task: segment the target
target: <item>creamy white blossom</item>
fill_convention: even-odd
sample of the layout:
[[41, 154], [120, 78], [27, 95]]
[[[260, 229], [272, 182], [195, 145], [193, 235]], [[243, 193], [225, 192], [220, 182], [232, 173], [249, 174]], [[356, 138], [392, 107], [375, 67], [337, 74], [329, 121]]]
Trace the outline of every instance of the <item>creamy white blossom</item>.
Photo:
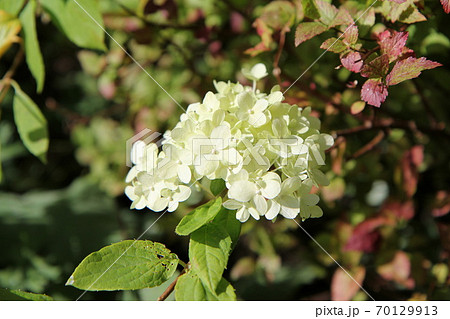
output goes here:
[[134, 143], [131, 156], [133, 165], [126, 180], [130, 185], [125, 188], [126, 195], [133, 201], [132, 208], [141, 209], [145, 207], [155, 211], [174, 211], [180, 203], [188, 199], [191, 194], [191, 187], [199, 187], [202, 180], [224, 179], [227, 191], [223, 202], [224, 207], [236, 211], [236, 218], [244, 223], [251, 217], [257, 220], [264, 216], [271, 221], [280, 215], [291, 219], [300, 215], [303, 219], [322, 216], [322, 210], [317, 205], [319, 197], [311, 192], [313, 186], [327, 185], [328, 181], [325, 175], [319, 168], [325, 164], [325, 150], [331, 147], [335, 141], [331, 136], [320, 132], [320, 120], [312, 115], [310, 107], [302, 109], [295, 105], [283, 103], [284, 98], [279, 86], [274, 86], [268, 95], [256, 89], [256, 82], [268, 74], [264, 64], [258, 64], [250, 69], [244, 69], [243, 74], [254, 83], [252, 87], [244, 86], [240, 83], [222, 82], [214, 82], [217, 93], [208, 92], [201, 103], [195, 103], [188, 106], [187, 111], [173, 129], [166, 132], [161, 146], [151, 143], [147, 145], [141, 141]]

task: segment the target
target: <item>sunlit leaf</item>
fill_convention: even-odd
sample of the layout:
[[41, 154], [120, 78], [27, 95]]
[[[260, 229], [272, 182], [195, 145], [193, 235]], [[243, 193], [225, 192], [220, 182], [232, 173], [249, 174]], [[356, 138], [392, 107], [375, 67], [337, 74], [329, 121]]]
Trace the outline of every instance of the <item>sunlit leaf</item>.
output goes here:
[[218, 199], [212, 200], [205, 204], [196, 208], [185, 216], [183, 218], [177, 226], [175, 231], [178, 235], [182, 235], [186, 236], [190, 234], [198, 229], [213, 219], [217, 215], [220, 210], [222, 206], [222, 201], [221, 197], [216, 198]]
[[147, 288], [159, 286], [170, 278], [175, 271], [178, 264], [178, 257], [167, 249], [163, 244], [145, 240], [126, 240], [103, 248], [87, 256], [78, 266], [70, 277], [66, 284], [85, 290], [131, 290]]
[[295, 45], [297, 46], [306, 41], [326, 31], [327, 30], [327, 26], [326, 26], [320, 22], [303, 22], [298, 25], [296, 29], [295, 36]]
[[1, 10], [5, 11], [13, 16], [17, 16], [20, 11], [22, 8], [25, 2], [25, 0], [1, 0], [0, 3], [0, 12]]
[[0, 59], [6, 51], [10, 48], [12, 44], [19, 41], [19, 37], [17, 36], [21, 29], [20, 21], [13, 16], [9, 14], [5, 11], [0, 11]]
[[418, 58], [411, 57], [400, 61], [395, 64], [392, 70], [386, 78], [386, 84], [390, 86], [395, 85], [406, 80], [412, 79], [418, 77], [421, 73], [421, 71], [435, 68], [442, 65], [440, 63], [428, 60], [424, 57]]
[[15, 92], [13, 104], [14, 118], [20, 137], [27, 149], [44, 163], [47, 161], [46, 156], [49, 144], [47, 121], [37, 105], [31, 100], [29, 96], [24, 93], [16, 82], [12, 82]]
[[37, 36], [35, 20], [35, 16], [36, 2], [31, 0], [26, 6], [20, 16], [20, 20], [23, 26], [25, 46], [26, 56], [26, 61], [30, 70], [34, 77], [37, 83], [37, 91], [40, 92], [42, 91], [44, 84], [45, 73], [44, 64]]
[[211, 292], [202, 282], [199, 278], [194, 272], [190, 271], [179, 278], [175, 287], [175, 297], [177, 301], [231, 301], [236, 300], [236, 297], [233, 286], [222, 277], [217, 287], [215, 292]]
[[46, 295], [42, 294], [37, 294], [29, 292], [18, 290], [12, 290], [4, 288], [0, 288], [0, 301], [50, 301], [54, 300], [50, 297]]
[[361, 91], [361, 99], [371, 105], [378, 107], [380, 107], [382, 102], [384, 102], [388, 94], [387, 86], [383, 83], [381, 79], [368, 79], [363, 85]]

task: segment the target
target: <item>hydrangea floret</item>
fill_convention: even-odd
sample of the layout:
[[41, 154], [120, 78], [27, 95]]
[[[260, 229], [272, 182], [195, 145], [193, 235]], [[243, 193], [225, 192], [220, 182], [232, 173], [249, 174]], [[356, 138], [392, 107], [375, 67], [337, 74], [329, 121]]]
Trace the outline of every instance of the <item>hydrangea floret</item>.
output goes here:
[[131, 208], [142, 209], [146, 207], [156, 212], [166, 210], [170, 212], [176, 210], [179, 204], [189, 198], [194, 187], [216, 179], [223, 179], [227, 190], [223, 203], [224, 208], [236, 211], [236, 218], [243, 223], [251, 217], [258, 220], [263, 216], [271, 221], [280, 215], [291, 220], [300, 214], [302, 219], [322, 216], [323, 212], [318, 205], [319, 197], [311, 193], [313, 186], [328, 185], [328, 180], [319, 167], [325, 164], [325, 151], [333, 145], [334, 141], [331, 135], [320, 133], [320, 120], [312, 115], [310, 106], [303, 109], [283, 102], [284, 98], [279, 86], [274, 86], [268, 95], [257, 89], [257, 82], [267, 75], [267, 68], [262, 64], [257, 64], [252, 69], [243, 69], [243, 74], [254, 83], [251, 87], [229, 82], [213, 82], [218, 93], [208, 92], [202, 102], [189, 105], [174, 129], [166, 132], [160, 146], [139, 141], [133, 145], [131, 157], [133, 165], [127, 176], [126, 195], [133, 201]]

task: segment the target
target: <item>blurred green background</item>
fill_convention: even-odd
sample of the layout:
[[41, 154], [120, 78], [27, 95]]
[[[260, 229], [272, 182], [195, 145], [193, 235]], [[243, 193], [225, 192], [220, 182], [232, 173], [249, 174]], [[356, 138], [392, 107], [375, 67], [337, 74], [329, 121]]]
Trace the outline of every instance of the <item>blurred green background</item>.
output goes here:
[[[41, 95], [34, 93], [35, 83], [25, 63], [20, 64], [14, 78], [39, 106], [48, 121], [50, 140], [47, 165], [42, 163], [28, 152], [21, 142], [14, 123], [11, 89], [1, 103], [0, 133], [2, 176], [0, 187], [0, 287], [47, 294], [58, 300], [74, 300], [83, 292], [64, 284], [78, 263], [90, 253], [114, 242], [136, 238], [158, 217], [159, 213], [129, 210], [130, 202], [123, 194], [126, 165], [126, 140], [145, 128], [161, 132], [174, 126], [182, 111], [109, 37], [105, 38], [106, 50], [80, 48], [43, 7], [46, 1], [37, 1], [37, 31], [46, 71], [45, 87]], [[410, 34], [407, 45], [420, 56], [442, 63], [443, 67], [424, 72], [420, 77], [391, 88], [386, 102], [378, 110], [367, 105], [360, 117], [350, 114], [350, 106], [359, 96], [359, 91], [345, 84], [362, 78], [343, 68], [336, 70], [340, 62], [336, 54], [328, 53], [287, 92], [288, 102], [311, 106], [322, 121], [322, 131], [334, 133], [341, 138], [338, 146], [328, 155], [326, 171], [332, 184], [320, 191], [324, 217], [305, 221], [302, 226], [378, 300], [426, 299], [431, 300], [450, 300], [448, 269], [450, 249], [449, 196], [450, 175], [449, 138], [450, 27], [448, 19], [438, 1], [419, 1], [419, 7], [428, 20], [407, 27]], [[271, 49], [254, 57], [244, 52], [261, 41], [252, 23], [263, 13], [268, 1], [252, 0], [197, 0], [175, 1], [106, 0], [97, 2], [106, 29], [183, 107], [200, 100], [213, 86], [213, 79], [246, 82], [239, 70], [244, 66], [263, 61], [271, 71], [278, 47], [276, 29]], [[293, 221], [280, 219], [274, 223], [265, 220], [245, 222], [239, 243], [232, 254], [225, 275], [237, 290], [238, 299], [246, 300], [327, 300], [334, 298], [365, 300], [367, 296], [339, 271], [336, 265]], [[294, 26], [287, 36], [279, 61], [282, 83], [286, 88], [323, 52], [319, 45], [328, 37], [324, 35], [294, 47]], [[173, 233], [178, 221], [202, 199], [194, 197], [173, 213], [166, 214], [143, 238], [162, 242], [183, 260], [187, 260], [187, 239]], [[133, 292], [87, 292], [82, 300], [156, 300], [165, 286]], [[355, 133], [341, 131], [363, 124], [366, 119], [391, 119], [400, 125], [365, 130]], [[14, 44], [0, 59], [1, 76], [10, 68], [19, 48]], [[356, 153], [381, 132], [384, 138], [365, 154]], [[278, 81], [271, 75], [262, 83], [267, 91]], [[438, 124], [430, 122], [429, 111], [433, 114]], [[390, 27], [402, 27], [379, 19]], [[297, 11], [301, 1], [292, 1]]]

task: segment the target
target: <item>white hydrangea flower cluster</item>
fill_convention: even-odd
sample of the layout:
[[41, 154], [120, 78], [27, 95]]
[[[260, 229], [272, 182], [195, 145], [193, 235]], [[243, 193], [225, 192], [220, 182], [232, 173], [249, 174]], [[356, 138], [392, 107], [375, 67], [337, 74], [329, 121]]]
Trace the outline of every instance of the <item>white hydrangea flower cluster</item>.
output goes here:
[[236, 212], [236, 218], [243, 223], [251, 216], [258, 221], [262, 215], [271, 220], [280, 215], [292, 219], [300, 214], [303, 219], [322, 216], [322, 210], [317, 205], [319, 197], [311, 192], [313, 185], [328, 185], [328, 180], [318, 167], [324, 165], [325, 151], [335, 143], [330, 135], [320, 133], [320, 120], [312, 116], [310, 107], [301, 110], [298, 106], [283, 103], [284, 98], [279, 86], [275, 86], [268, 95], [256, 89], [256, 82], [268, 74], [264, 64], [257, 64], [251, 69], [243, 71], [244, 75], [253, 81], [253, 87], [244, 86], [239, 83], [214, 82], [217, 93], [208, 92], [201, 103], [191, 104], [174, 129], [165, 133], [161, 152], [156, 144], [135, 143], [132, 152], [132, 161], [134, 165], [126, 178], [131, 185], [126, 187], [125, 193], [133, 201], [132, 208], [140, 209], [147, 207], [154, 211], [174, 211], [179, 203], [189, 198], [192, 185], [203, 179], [211, 180], [223, 179], [228, 190], [223, 206]]

